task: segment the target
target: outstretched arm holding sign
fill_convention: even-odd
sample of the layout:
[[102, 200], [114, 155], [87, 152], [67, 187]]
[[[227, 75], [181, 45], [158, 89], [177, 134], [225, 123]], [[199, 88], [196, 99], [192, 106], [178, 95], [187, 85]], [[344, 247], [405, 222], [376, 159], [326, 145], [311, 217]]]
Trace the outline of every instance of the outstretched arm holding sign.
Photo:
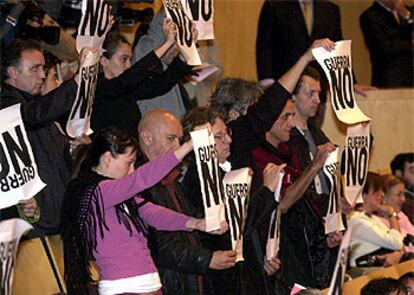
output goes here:
[[335, 43], [326, 37], [325, 39], [321, 39], [315, 40], [305, 53], [299, 59], [294, 65], [294, 66], [289, 69], [278, 81], [286, 90], [292, 93], [295, 88], [300, 77], [303, 71], [310, 61], [311, 62], [314, 58], [312, 53], [312, 49], [319, 47], [323, 47], [325, 50], [330, 51], [334, 49]]

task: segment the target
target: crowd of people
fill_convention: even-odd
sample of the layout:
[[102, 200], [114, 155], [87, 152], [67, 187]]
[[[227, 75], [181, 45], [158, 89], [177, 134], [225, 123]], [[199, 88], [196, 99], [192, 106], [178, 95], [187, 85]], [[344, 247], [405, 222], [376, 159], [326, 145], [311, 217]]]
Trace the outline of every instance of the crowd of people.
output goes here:
[[[49, 40], [35, 40], [22, 34], [23, 26], [11, 28], [2, 25], [1, 84], [0, 110], [18, 104], [40, 177], [47, 186], [32, 198], [0, 211], [0, 220], [18, 217], [28, 220], [35, 228], [26, 237], [61, 234], [64, 247], [65, 275], [68, 294], [89, 294], [91, 289], [98, 288], [100, 294], [228, 295], [269, 294], [289, 294], [295, 283], [309, 288], [297, 294], [318, 294], [319, 290], [329, 287], [344, 232], [337, 231], [326, 234], [323, 217], [327, 215], [330, 185], [322, 167], [335, 146], [321, 129], [318, 118], [327, 94], [326, 81], [312, 54], [312, 49], [318, 47], [331, 51], [342, 37], [338, 7], [328, 1], [265, 1], [260, 20], [257, 48], [259, 83], [236, 78], [224, 78], [217, 83], [206, 105], [191, 106], [182, 83], [195, 74], [180, 56], [176, 44], [177, 27], [160, 12], [155, 15], [146, 32], [132, 47], [115, 25], [104, 40], [91, 120], [92, 135], [69, 138], [64, 130], [79, 84], [78, 77], [69, 65], [63, 74], [60, 64], [75, 62], [72, 46], [76, 40], [61, 33], [55, 44]], [[400, 153], [390, 164], [392, 174], [382, 175], [369, 171], [362, 193], [362, 203], [342, 214], [343, 225], [353, 228], [347, 277], [355, 277], [414, 258], [414, 153]], [[249, 167], [253, 175], [243, 236], [244, 261], [237, 261], [226, 221], [215, 232], [207, 232], [202, 194], [190, 132], [205, 127], [214, 137], [221, 180], [230, 170]], [[385, 279], [372, 281], [362, 289], [361, 294], [410, 294], [414, 281], [412, 273], [408, 273], [399, 280]], [[275, 209], [281, 210], [279, 257], [266, 258], [266, 244], [271, 216]], [[403, 22], [410, 20], [409, 9], [401, 6], [390, 8], [388, 1], [379, 0], [373, 5], [392, 10], [396, 21]], [[45, 24], [52, 11], [25, 18]], [[97, 284], [91, 277], [92, 260], [97, 264], [100, 278]], [[281, 197], [278, 203], [273, 196], [280, 181]], [[339, 23], [324, 23], [328, 14]], [[355, 91], [363, 91], [370, 88], [356, 84]], [[82, 60], [88, 52], [86, 48], [77, 59]], [[55, 56], [62, 46], [66, 54]], [[13, 6], [8, 15], [17, 13]], [[313, 11], [309, 20], [305, 12]], [[360, 20], [366, 25], [368, 16]], [[285, 174], [279, 182], [281, 170]], [[288, 16], [292, 21], [281, 21]]]

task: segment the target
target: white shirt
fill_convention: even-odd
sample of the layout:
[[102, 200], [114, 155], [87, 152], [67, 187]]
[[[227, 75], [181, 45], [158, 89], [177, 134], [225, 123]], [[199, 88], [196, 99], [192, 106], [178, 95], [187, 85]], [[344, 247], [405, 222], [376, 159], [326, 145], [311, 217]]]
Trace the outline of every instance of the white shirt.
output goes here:
[[157, 272], [156, 272], [143, 275], [132, 277], [115, 280], [103, 280], [99, 281], [98, 287], [100, 295], [113, 295], [127, 293], [145, 293], [154, 292], [161, 289], [162, 285], [159, 276]]
[[370, 253], [382, 248], [393, 250], [400, 250], [403, 246], [403, 237], [401, 233], [394, 229], [390, 229], [382, 222], [380, 218], [374, 215], [369, 216], [364, 212], [353, 212], [348, 222], [349, 226], [353, 226], [353, 233], [350, 246], [350, 265], [355, 268], [355, 259], [362, 256]]

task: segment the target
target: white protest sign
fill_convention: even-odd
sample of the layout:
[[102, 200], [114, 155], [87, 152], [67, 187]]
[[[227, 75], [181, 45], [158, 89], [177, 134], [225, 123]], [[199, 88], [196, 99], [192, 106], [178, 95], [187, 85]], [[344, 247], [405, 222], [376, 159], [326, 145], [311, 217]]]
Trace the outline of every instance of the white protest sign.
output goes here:
[[225, 210], [223, 200], [223, 191], [222, 180], [220, 176], [217, 150], [213, 134], [209, 134], [208, 129], [202, 129], [196, 131], [190, 132], [194, 147], [193, 147], [195, 154], [203, 201], [206, 221], [206, 230], [207, 232], [220, 229], [220, 223], [225, 220]]
[[353, 124], [370, 120], [359, 108], [356, 102], [353, 86], [354, 86], [352, 71], [351, 48], [351, 41], [349, 40], [335, 42], [335, 50], [330, 52], [321, 47], [313, 49], [312, 52], [315, 58], [321, 66], [330, 84], [331, 102], [336, 115], [339, 120], [347, 124]]
[[352, 235], [352, 227], [347, 229], [347, 230], [342, 240], [337, 259], [333, 275], [330, 284], [329, 288], [328, 295], [342, 295], [342, 288], [344, 281], [344, 277], [347, 266], [348, 257], [350, 244]]
[[181, 0], [181, 2], [186, 14], [195, 24], [198, 31], [198, 40], [209, 40], [214, 39], [214, 20], [213, 22], [214, 14], [214, 0]]
[[3, 119], [0, 128], [0, 209], [15, 205], [21, 200], [31, 199], [34, 196], [46, 186], [40, 178], [33, 154], [31, 146], [28, 140], [24, 125], [21, 117], [20, 108], [21, 104], [17, 104], [0, 111], [0, 117]]
[[341, 231], [345, 229], [342, 220], [340, 205], [340, 194], [339, 190], [340, 172], [340, 161], [343, 150], [343, 148], [337, 147], [334, 151], [330, 153], [324, 165], [323, 172], [327, 177], [330, 183], [330, 189], [329, 202], [328, 206], [327, 215], [324, 217], [325, 221], [325, 232], [326, 234], [337, 231]]
[[76, 98], [73, 104], [67, 124], [66, 128], [67, 134], [71, 137], [81, 136], [83, 133], [88, 135], [92, 133], [90, 126], [90, 122], [92, 111], [93, 102], [95, 95], [97, 80], [99, 66], [100, 54], [99, 52], [88, 51], [86, 57], [80, 67], [79, 74], [79, 83]]
[[197, 75], [192, 75], [191, 83], [194, 85], [195, 85], [200, 82], [201, 82], [205, 79], [219, 70], [219, 69], [217, 66], [209, 64], [201, 64], [203, 65], [193, 67], [193, 72], [196, 72]]
[[0, 222], [0, 277], [1, 281], [0, 286], [0, 294], [5, 295], [12, 295], [12, 288], [14, 269], [18, 247], [19, 241], [22, 235], [28, 230], [33, 227], [27, 222], [21, 219], [11, 219]]
[[243, 168], [231, 171], [226, 174], [223, 180], [223, 184], [226, 203], [226, 207], [231, 238], [232, 244], [232, 249], [237, 251], [236, 262], [244, 260], [243, 253], [243, 237], [244, 225], [246, 220], [248, 203], [249, 199], [251, 179], [252, 179], [248, 168]]
[[180, 1], [181, 0], [163, 0], [164, 5], [167, 17], [173, 20], [177, 27], [177, 42], [178, 46], [186, 61], [190, 65], [201, 65], [201, 60], [193, 39], [193, 36], [191, 28], [191, 20], [186, 14]]
[[[269, 260], [278, 256], [280, 241], [280, 223], [281, 211], [279, 205], [278, 208], [273, 211], [271, 217], [270, 225], [269, 226], [268, 237], [266, 245], [266, 258]], [[275, 200], [278, 202], [280, 201], [280, 195], [284, 178], [285, 172], [282, 170], [279, 174], [278, 183], [274, 193]]]
[[345, 148], [345, 197], [350, 205], [354, 206], [356, 202], [362, 195], [362, 190], [366, 180], [368, 170], [370, 139], [370, 123], [362, 123], [347, 127], [347, 132]]
[[110, 11], [110, 5], [103, 0], [83, 0], [82, 5], [82, 15], [80, 23], [78, 29], [78, 34], [76, 40], [76, 45], [79, 53], [83, 47], [91, 47], [95, 48], [100, 51], [102, 47], [106, 34], [111, 28]]

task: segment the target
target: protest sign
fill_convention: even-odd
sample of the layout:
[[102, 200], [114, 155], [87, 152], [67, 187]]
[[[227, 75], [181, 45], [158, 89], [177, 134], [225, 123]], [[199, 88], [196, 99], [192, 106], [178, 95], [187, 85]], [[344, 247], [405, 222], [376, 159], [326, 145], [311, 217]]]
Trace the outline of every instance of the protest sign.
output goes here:
[[177, 27], [177, 42], [178, 46], [186, 61], [190, 65], [201, 65], [201, 60], [197, 50], [195, 44], [191, 27], [191, 20], [186, 14], [180, 0], [163, 0], [164, 5], [167, 17], [173, 20]]
[[90, 128], [90, 122], [92, 111], [93, 102], [95, 95], [97, 80], [99, 66], [100, 54], [99, 52], [88, 51], [85, 58], [80, 66], [79, 74], [79, 83], [75, 100], [72, 107], [66, 127], [67, 134], [71, 137], [81, 136], [83, 134], [90, 134], [93, 132]]
[[199, 178], [204, 207], [206, 222], [206, 230], [209, 231], [220, 229], [220, 223], [225, 220], [225, 210], [223, 200], [223, 187], [222, 180], [220, 176], [217, 150], [213, 134], [209, 134], [208, 129], [201, 129], [190, 133], [193, 142], [198, 174]]
[[31, 146], [28, 140], [24, 125], [21, 117], [20, 108], [20, 104], [17, 104], [0, 111], [0, 116], [2, 119], [2, 123], [0, 126], [0, 170], [0, 209], [8, 207], [16, 204], [21, 200], [31, 199], [34, 196], [46, 186], [40, 178], [33, 154]]
[[345, 197], [350, 205], [353, 207], [358, 199], [362, 198], [362, 190], [366, 180], [368, 169], [370, 142], [370, 123], [362, 123], [347, 127], [347, 133], [345, 147]]
[[327, 215], [324, 217], [325, 221], [325, 233], [327, 234], [332, 232], [344, 230], [344, 226], [342, 220], [340, 205], [340, 161], [342, 154], [344, 148], [337, 147], [334, 151], [330, 153], [324, 165], [323, 171], [329, 180], [330, 186], [329, 204], [328, 205]]
[[78, 33], [76, 41], [78, 53], [84, 48], [88, 47], [96, 49], [96, 51], [87, 51], [85, 58], [81, 59], [80, 69], [78, 75], [78, 88], [76, 98], [72, 107], [71, 112], [66, 127], [67, 134], [71, 137], [81, 136], [83, 133], [88, 135], [93, 132], [90, 128], [90, 121], [95, 94], [100, 57], [102, 53], [102, 46], [107, 33], [111, 27], [110, 5], [104, 0], [84, 0], [82, 4], [82, 14], [81, 21], [78, 28]]
[[193, 67], [192, 71], [196, 73], [196, 76], [194, 73], [191, 77], [191, 82], [194, 86], [195, 85], [200, 82], [201, 82], [205, 79], [219, 70], [219, 69], [217, 66], [209, 64], [201, 64], [203, 65]]
[[82, 3], [82, 15], [80, 23], [78, 29], [78, 34], [76, 40], [76, 45], [79, 53], [84, 47], [92, 47], [101, 50], [106, 34], [111, 27], [110, 12], [110, 5], [106, 1], [102, 0], [84, 0]]
[[353, 74], [352, 70], [351, 47], [351, 41], [349, 40], [335, 42], [335, 49], [330, 52], [321, 47], [314, 48], [312, 52], [315, 58], [321, 66], [328, 80], [330, 85], [331, 103], [338, 119], [347, 124], [353, 124], [370, 120], [359, 108], [355, 100]]
[[214, 39], [214, 26], [213, 22], [214, 16], [214, 0], [181, 0], [182, 5], [186, 14], [195, 24], [198, 31], [198, 40], [209, 40]]
[[5, 295], [12, 295], [12, 291], [13, 277], [15, 264], [19, 241], [24, 232], [25, 232], [33, 227], [30, 224], [23, 220], [19, 219], [9, 219], [11, 220], [0, 221], [0, 277], [1, 281], [0, 288], [0, 294]]
[[[281, 211], [279, 205], [278, 208], [272, 212], [271, 218], [266, 246], [266, 257], [269, 261], [273, 258], [278, 256], [280, 241], [280, 221]], [[274, 193], [275, 200], [280, 203], [280, 195], [284, 178], [285, 172], [282, 170], [279, 174], [278, 183]]]
[[337, 259], [333, 275], [330, 284], [329, 288], [328, 295], [342, 295], [342, 288], [344, 281], [345, 271], [346, 271], [349, 252], [349, 248], [351, 240], [352, 234], [352, 227], [348, 228], [342, 240]]
[[243, 261], [243, 237], [244, 225], [246, 220], [248, 203], [250, 192], [251, 176], [248, 168], [243, 168], [231, 171], [226, 174], [223, 180], [224, 191], [226, 203], [226, 207], [232, 244], [232, 249], [237, 251], [236, 261]]

